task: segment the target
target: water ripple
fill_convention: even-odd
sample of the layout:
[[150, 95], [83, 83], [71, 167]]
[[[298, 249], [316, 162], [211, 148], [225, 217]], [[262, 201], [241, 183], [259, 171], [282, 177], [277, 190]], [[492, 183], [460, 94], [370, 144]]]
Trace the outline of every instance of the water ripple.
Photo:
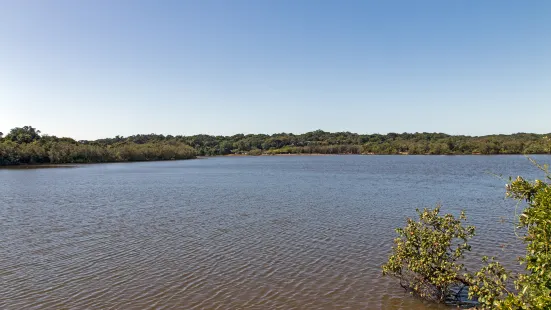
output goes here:
[[514, 235], [510, 222], [499, 219], [511, 213], [511, 204], [503, 199], [503, 183], [485, 176], [484, 171], [515, 175], [530, 175], [530, 168], [521, 157], [383, 157], [328, 157], [274, 158], [221, 158], [185, 162], [94, 165], [74, 169], [20, 170], [0, 171], [0, 261], [1, 309], [388, 309], [438, 309], [442, 307], [423, 302], [403, 292], [393, 279], [381, 277], [380, 266], [388, 255], [394, 235], [393, 228], [402, 225], [406, 216], [412, 216], [415, 209], [442, 202], [449, 213], [464, 209], [479, 229], [479, 235], [473, 242], [474, 253], [467, 258], [467, 265], [475, 265], [481, 254], [502, 255], [512, 266], [520, 248], [516, 242], [502, 243]]

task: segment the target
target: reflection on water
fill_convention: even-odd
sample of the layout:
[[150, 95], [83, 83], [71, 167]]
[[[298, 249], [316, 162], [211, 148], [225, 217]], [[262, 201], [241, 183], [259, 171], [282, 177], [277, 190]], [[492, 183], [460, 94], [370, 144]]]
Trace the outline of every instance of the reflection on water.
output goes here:
[[[389, 254], [395, 227], [403, 225], [405, 217], [414, 214], [415, 208], [442, 203], [447, 213], [466, 209], [471, 222], [478, 227], [478, 235], [473, 243], [474, 254], [467, 259], [472, 265], [480, 254], [501, 255], [514, 266], [514, 258], [521, 253], [517, 243], [503, 243], [514, 236], [511, 220], [514, 202], [504, 200], [504, 182], [486, 172], [540, 177], [523, 156], [313, 156], [295, 157], [241, 157], [171, 162], [87, 165], [72, 169], [0, 170], [0, 274], [2, 293], [0, 309], [118, 308], [128, 309], [163, 308], [207, 309], [436, 309], [444, 307], [425, 303], [405, 293], [393, 279], [381, 277], [380, 266]], [[539, 157], [540, 161], [551, 162], [550, 157]]]
[[4, 166], [0, 166], [0, 169], [9, 170], [14, 170], [33, 169], [37, 169], [58, 168], [74, 168], [79, 166], [75, 164], [21, 164], [23, 165]]

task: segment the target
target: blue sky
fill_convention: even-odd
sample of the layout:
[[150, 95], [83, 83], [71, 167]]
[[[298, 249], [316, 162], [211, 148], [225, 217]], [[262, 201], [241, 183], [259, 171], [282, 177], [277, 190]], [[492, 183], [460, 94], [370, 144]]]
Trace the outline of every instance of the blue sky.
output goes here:
[[285, 0], [179, 1], [95, 0], [84, 1], [0, 0], [0, 131], [6, 132], [14, 126], [32, 125], [49, 134], [85, 139], [142, 133], [185, 134], [218, 134], [291, 132], [300, 133], [316, 129], [370, 133], [433, 131], [455, 134], [479, 135], [492, 133], [551, 132], [551, 1], [333, 1]]

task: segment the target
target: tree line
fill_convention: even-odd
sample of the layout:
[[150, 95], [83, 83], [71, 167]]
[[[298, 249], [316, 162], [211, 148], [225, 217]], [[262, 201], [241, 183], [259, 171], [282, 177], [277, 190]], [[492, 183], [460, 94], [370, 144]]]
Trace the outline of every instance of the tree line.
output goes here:
[[69, 138], [62, 138], [46, 135], [40, 135], [40, 131], [30, 126], [25, 126], [12, 129], [4, 138], [0, 132], [0, 165], [39, 164], [88, 163], [115, 162], [165, 160], [188, 159], [197, 157], [195, 150], [188, 145], [175, 140], [161, 140], [144, 143], [137, 143], [126, 140], [122, 140], [116, 143], [108, 144], [80, 141]]
[[274, 154], [431, 154], [439, 155], [470, 154], [546, 154], [551, 153], [551, 133], [546, 135], [542, 134], [522, 133], [507, 135], [491, 135], [474, 137], [461, 135], [450, 135], [442, 133], [402, 133], [374, 134], [360, 134], [348, 132], [328, 132], [319, 130], [302, 134], [278, 133], [270, 135], [262, 134], [240, 134], [229, 136], [195, 135], [191, 136], [168, 136], [153, 134], [111, 138], [92, 141], [83, 141], [83, 143], [95, 143], [103, 145], [110, 145], [126, 141], [137, 143], [145, 143], [155, 141], [176, 141], [181, 142], [194, 148], [198, 155], [205, 156], [237, 154], [249, 155]]
[[478, 137], [425, 132], [419, 133], [360, 134], [347, 132], [328, 132], [321, 130], [318, 130], [297, 135], [290, 133], [278, 133], [270, 135], [262, 134], [240, 134], [229, 136], [196, 135], [192, 136], [136, 135], [124, 138], [119, 136], [109, 139], [102, 139], [92, 142], [107, 145], [127, 141], [138, 143], [143, 143], [151, 141], [178, 141], [186, 144], [194, 148], [198, 155], [205, 156], [237, 154], [249, 155], [272, 154], [412, 154], [457, 155], [462, 154], [546, 154], [551, 153], [551, 134], [518, 133], [509, 135], [491, 135]]
[[141, 134], [125, 137], [119, 136], [89, 141], [45, 135], [31, 126], [13, 128], [5, 137], [0, 134], [0, 165], [6, 165], [36, 163], [79, 163], [187, 159], [197, 156], [210, 156], [235, 154], [250, 155], [303, 154], [413, 154], [453, 155], [468, 154], [551, 154], [551, 134], [518, 133], [509, 135], [466, 136], [462, 135], [450, 135], [442, 133], [410, 133], [360, 134], [348, 132], [329, 132], [318, 130], [302, 134], [278, 133], [270, 135], [264, 134], [239, 134], [230, 136], [197, 135], [187, 136], [179, 135]]

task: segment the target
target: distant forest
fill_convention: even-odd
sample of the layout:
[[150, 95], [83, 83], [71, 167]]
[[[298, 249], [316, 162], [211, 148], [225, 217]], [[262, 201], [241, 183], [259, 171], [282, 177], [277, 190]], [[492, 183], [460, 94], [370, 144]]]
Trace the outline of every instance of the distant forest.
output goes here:
[[399, 133], [377, 134], [359, 134], [347, 132], [327, 132], [319, 130], [297, 135], [289, 133], [267, 134], [239, 134], [231, 136], [217, 136], [207, 135], [179, 136], [152, 134], [142, 134], [125, 137], [119, 136], [91, 141], [83, 140], [79, 141], [69, 138], [60, 138], [48, 135], [41, 135], [39, 130], [30, 126], [13, 128], [5, 137], [0, 132], [0, 165], [34, 164], [43, 163], [83, 163], [137, 161], [189, 159], [199, 156], [236, 155], [319, 154], [375, 154], [388, 155], [392, 154], [415, 155], [506, 154], [551, 154], [551, 134], [518, 133], [509, 135], [467, 136], [439, 133]]

